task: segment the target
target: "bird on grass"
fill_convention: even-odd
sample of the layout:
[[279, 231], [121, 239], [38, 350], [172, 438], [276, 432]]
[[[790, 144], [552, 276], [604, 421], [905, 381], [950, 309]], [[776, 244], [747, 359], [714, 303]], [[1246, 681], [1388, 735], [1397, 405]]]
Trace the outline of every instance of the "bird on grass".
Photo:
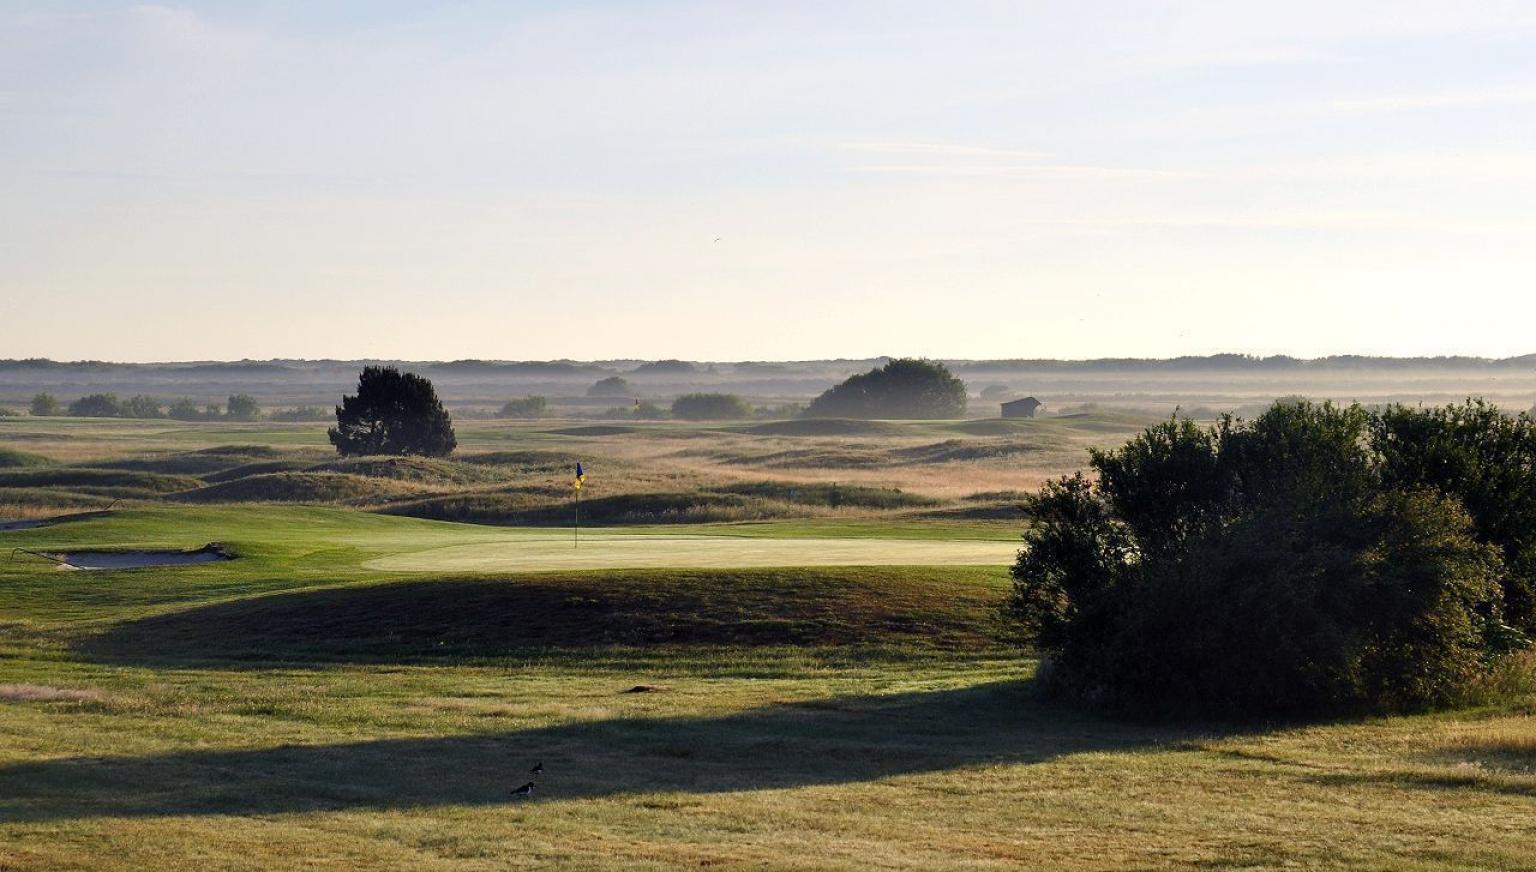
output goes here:
[[511, 791], [511, 795], [515, 796], [524, 797], [531, 796], [535, 788], [535, 783], [531, 781]]
[[544, 768], [541, 761], [537, 763], [529, 770], [530, 774], [537, 776], [543, 774]]

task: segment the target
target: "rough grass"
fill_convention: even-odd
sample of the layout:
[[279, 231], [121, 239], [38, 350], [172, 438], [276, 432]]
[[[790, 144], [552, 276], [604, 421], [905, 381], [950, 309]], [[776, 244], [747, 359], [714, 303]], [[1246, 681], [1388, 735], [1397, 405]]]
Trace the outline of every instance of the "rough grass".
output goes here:
[[10, 469], [46, 466], [52, 464], [51, 460], [43, 455], [3, 446], [0, 446], [0, 469]]
[[377, 504], [400, 498], [413, 492], [411, 486], [407, 483], [372, 477], [331, 472], [278, 472], [256, 475], [187, 490], [173, 495], [173, 499], [189, 502], [219, 503], [252, 502], [314, 504]]
[[172, 493], [198, 486], [201, 482], [193, 476], [124, 470], [69, 467], [49, 467], [45, 468], [0, 471], [0, 501], [11, 488], [52, 488], [80, 493], [114, 496], [154, 496]]
[[383, 478], [431, 485], [452, 485], [482, 483], [497, 480], [498, 476], [482, 464], [469, 464], [447, 460], [412, 457], [383, 456], [343, 458], [313, 466], [311, 472], [334, 472], [374, 478]]
[[0, 701], [23, 702], [93, 702], [101, 700], [103, 695], [100, 691], [89, 689], [65, 688], [31, 684], [0, 684]]
[[901, 425], [891, 422], [836, 418], [819, 418], [815, 419], [801, 419], [771, 422], [745, 427], [742, 432], [763, 436], [873, 436], [899, 434], [905, 431]]

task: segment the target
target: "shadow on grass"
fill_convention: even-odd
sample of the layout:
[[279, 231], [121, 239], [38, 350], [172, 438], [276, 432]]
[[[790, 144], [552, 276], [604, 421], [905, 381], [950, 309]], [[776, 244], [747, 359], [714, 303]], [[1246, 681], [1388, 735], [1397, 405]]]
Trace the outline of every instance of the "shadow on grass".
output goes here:
[[[142, 757], [74, 758], [0, 766], [0, 820], [42, 821], [100, 817], [273, 814], [356, 809], [384, 810], [455, 805], [481, 806], [515, 802], [508, 789], [523, 782], [534, 760], [545, 763], [535, 802], [663, 793], [692, 794], [803, 788], [920, 774], [936, 776], [964, 767], [1036, 763], [1083, 752], [1121, 752], [1195, 739], [1197, 734], [1186, 728], [1123, 725], [1043, 704], [1019, 683], [993, 683], [956, 690], [852, 697], [762, 707], [720, 717], [622, 718], [497, 733], [239, 750], [196, 750]], [[892, 800], [925, 786], [903, 784]]]
[[955, 583], [940, 572], [830, 568], [782, 570], [646, 570], [600, 573], [541, 574], [522, 578], [440, 579], [341, 586], [244, 598], [123, 622], [75, 645], [82, 654], [101, 662], [154, 665], [196, 662], [305, 665], [327, 662], [406, 662], [426, 659], [471, 658], [623, 646], [853, 646], [875, 644], [924, 650], [969, 651], [995, 646], [996, 607], [1002, 593], [984, 585]]

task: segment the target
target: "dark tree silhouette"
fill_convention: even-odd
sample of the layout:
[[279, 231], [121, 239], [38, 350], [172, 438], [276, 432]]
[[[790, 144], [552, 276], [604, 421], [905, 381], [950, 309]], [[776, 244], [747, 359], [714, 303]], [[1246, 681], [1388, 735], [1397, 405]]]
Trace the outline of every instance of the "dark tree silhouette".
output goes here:
[[915, 359], [894, 359], [882, 367], [851, 377], [820, 395], [808, 407], [806, 415], [812, 417], [895, 418], [928, 419], [958, 418], [964, 415], [966, 407], [966, 391], [964, 383], [940, 363]]
[[329, 430], [329, 438], [341, 455], [395, 454], [402, 455], [446, 456], [456, 448], [456, 440], [450, 416], [437, 396], [430, 380], [412, 373], [402, 373], [394, 367], [370, 367], [362, 369], [356, 396], [343, 396], [342, 404], [336, 407], [337, 425]]
[[597, 397], [627, 397], [633, 393], [633, 389], [629, 382], [620, 376], [611, 376], [598, 381], [588, 388], [586, 396]]

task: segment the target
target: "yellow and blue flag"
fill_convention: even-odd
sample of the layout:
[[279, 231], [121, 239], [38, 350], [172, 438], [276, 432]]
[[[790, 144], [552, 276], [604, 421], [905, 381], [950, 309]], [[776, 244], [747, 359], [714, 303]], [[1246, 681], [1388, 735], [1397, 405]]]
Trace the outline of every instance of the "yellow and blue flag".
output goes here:
[[582, 464], [578, 462], [575, 469], [575, 477], [573, 481], [573, 488], [579, 491], [582, 487], [586, 479]]

